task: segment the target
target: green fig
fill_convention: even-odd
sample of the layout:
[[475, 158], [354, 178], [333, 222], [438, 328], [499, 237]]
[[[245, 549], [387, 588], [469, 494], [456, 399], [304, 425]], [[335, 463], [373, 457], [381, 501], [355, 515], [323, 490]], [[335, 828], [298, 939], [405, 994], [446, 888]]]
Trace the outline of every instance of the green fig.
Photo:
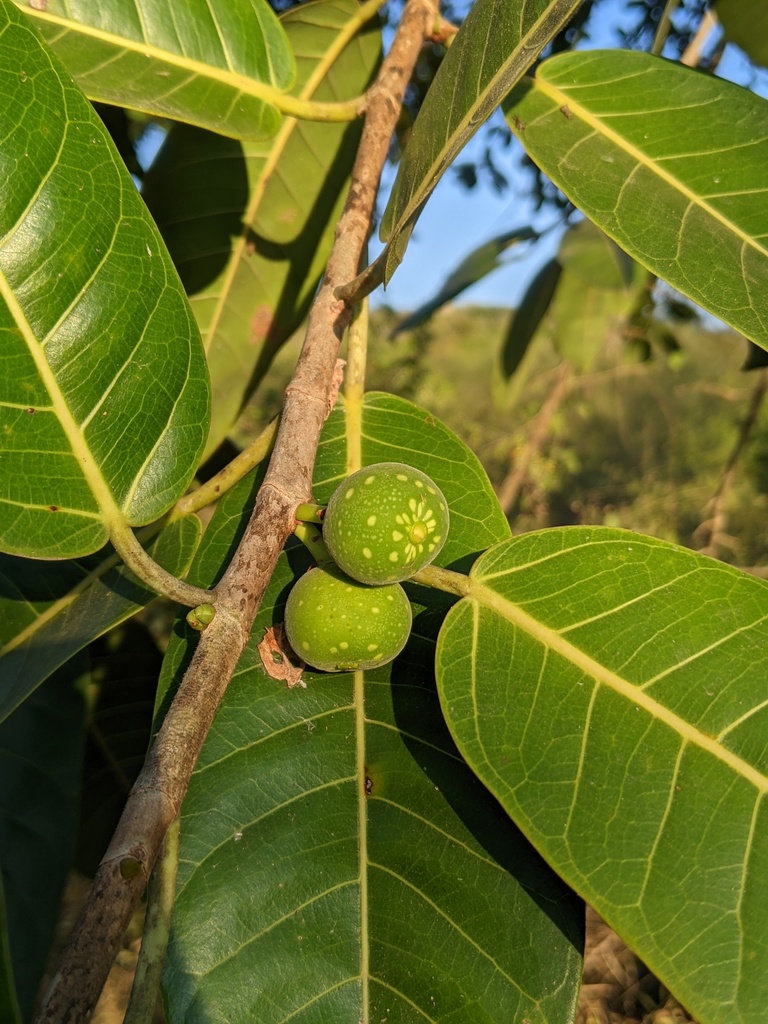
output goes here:
[[295, 583], [288, 597], [285, 610], [285, 629], [290, 645], [298, 656], [310, 666], [325, 671], [334, 672], [376, 668], [392, 660], [400, 653], [409, 636], [412, 620], [411, 606], [403, 589], [398, 584], [379, 587], [365, 586], [347, 576], [334, 565], [324, 565], [310, 570]]
[[331, 557], [349, 577], [373, 586], [403, 581], [433, 561], [444, 544], [449, 526], [449, 513], [446, 500], [437, 485], [422, 471], [401, 463], [378, 463], [364, 468], [349, 476], [336, 490], [329, 501], [323, 522], [323, 537]]

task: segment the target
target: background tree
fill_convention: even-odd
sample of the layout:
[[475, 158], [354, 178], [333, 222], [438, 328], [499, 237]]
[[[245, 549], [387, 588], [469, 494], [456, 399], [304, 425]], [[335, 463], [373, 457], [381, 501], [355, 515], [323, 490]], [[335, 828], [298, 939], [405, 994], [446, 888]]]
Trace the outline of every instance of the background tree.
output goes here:
[[[367, 293], [394, 273], [434, 185], [498, 103], [529, 157], [587, 218], [566, 233], [547, 290], [562, 307], [556, 338], [571, 366], [586, 371], [595, 359], [587, 312], [622, 316], [650, 332], [655, 321], [640, 300], [653, 273], [764, 348], [766, 295], [764, 99], [688, 67], [637, 51], [562, 51], [526, 73], [577, 12], [578, 0], [477, 0], [454, 37], [428, 0], [408, 0], [382, 61], [376, 1], [319, 0], [276, 15], [260, 0], [175, 5], [19, 4], [1, 0], [6, 105], [2, 155], [9, 172], [0, 221], [3, 410], [0, 489], [3, 620], [0, 655], [6, 824], [0, 1004], [8, 1021], [30, 1018], [71, 853], [94, 866], [97, 828], [77, 830], [77, 810], [105, 820], [114, 787], [99, 800], [99, 754], [119, 788], [131, 779], [119, 747], [128, 718], [108, 729], [115, 652], [135, 643], [155, 684], [151, 746], [95, 874], [87, 904], [35, 1020], [85, 1021], [152, 874], [142, 953], [130, 1016], [149, 1019], [161, 968], [168, 1020], [572, 1020], [576, 1007], [586, 897], [702, 1021], [757, 1021], [765, 1008], [764, 668], [768, 595], [764, 581], [675, 544], [619, 529], [580, 525], [514, 536], [479, 459], [444, 423], [403, 396], [366, 390]], [[324, 561], [319, 510], [352, 470], [404, 458], [433, 479], [450, 507], [450, 531], [437, 559], [406, 582], [414, 629], [402, 654], [376, 669], [301, 673], [280, 631], [287, 594], [312, 561]], [[382, 171], [424, 38], [453, 37], [410, 130], [381, 227], [386, 249], [370, 267], [364, 259]], [[175, 121], [140, 195], [89, 99]], [[305, 337], [278, 416], [237, 455], [221, 449], [281, 346], [306, 316]], [[125, 625], [158, 595], [185, 608], [163, 634], [162, 613]], [[524, 364], [538, 320], [518, 332], [519, 359], [505, 355], [508, 373]], [[158, 677], [154, 634], [165, 636]]]

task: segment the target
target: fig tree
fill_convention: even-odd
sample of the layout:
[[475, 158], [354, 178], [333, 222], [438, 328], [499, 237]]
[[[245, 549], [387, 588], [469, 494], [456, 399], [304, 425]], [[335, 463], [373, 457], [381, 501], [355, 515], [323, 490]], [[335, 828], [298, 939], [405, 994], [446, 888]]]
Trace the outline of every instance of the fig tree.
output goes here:
[[381, 585], [405, 580], [434, 559], [444, 545], [449, 525], [449, 514], [446, 500], [437, 485], [423, 472], [405, 464], [392, 462], [373, 464], [353, 473], [336, 489], [329, 502], [323, 522], [323, 537], [331, 556], [339, 567], [352, 578], [366, 584]]
[[391, 661], [400, 653], [409, 636], [412, 620], [411, 606], [403, 589], [397, 584], [378, 587], [366, 586], [348, 577], [335, 566], [327, 564], [310, 570], [295, 583], [288, 597], [285, 610], [285, 629], [291, 646], [298, 656], [310, 666], [325, 671], [347, 671], [373, 668]]

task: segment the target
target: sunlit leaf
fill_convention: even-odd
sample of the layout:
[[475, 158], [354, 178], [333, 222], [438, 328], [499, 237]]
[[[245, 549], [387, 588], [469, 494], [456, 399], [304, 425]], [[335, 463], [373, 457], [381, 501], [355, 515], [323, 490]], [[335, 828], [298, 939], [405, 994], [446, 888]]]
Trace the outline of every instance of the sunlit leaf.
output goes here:
[[291, 87], [296, 69], [288, 42], [266, 0], [184, 0], [183, 4], [158, 3], [154, 0], [51, 0], [34, 4], [21, 0], [14, 0], [33, 20], [89, 98], [158, 115], [175, 118], [235, 136], [257, 138], [272, 135], [280, 125], [280, 115], [269, 99], [270, 94]]
[[631, 256], [691, 299], [762, 346], [768, 347], [768, 139], [765, 132], [768, 101], [726, 81], [641, 52], [590, 51], [561, 54], [541, 64], [534, 80], [519, 84], [505, 103], [506, 118], [530, 155], [565, 194]]
[[472, 593], [450, 610], [438, 642], [437, 669], [442, 708], [464, 757], [550, 864], [606, 919], [702, 1024], [762, 1021], [768, 996], [768, 950], [765, 926], [768, 903], [764, 881], [768, 857], [765, 677], [768, 666], [768, 583], [687, 550], [627, 531], [577, 527], [528, 534], [492, 548], [472, 567]]
[[[270, 365], [274, 355], [304, 319], [326, 262], [346, 188], [346, 179], [356, 151], [361, 124], [322, 124], [286, 119], [277, 135], [267, 143], [241, 143], [186, 125], [174, 125], [144, 179], [143, 195], [155, 218], [187, 290], [202, 335], [211, 376], [212, 413], [207, 452], [213, 451], [227, 434], [248, 397]], [[333, 100], [353, 97], [367, 89], [382, 50], [377, 23], [360, 32], [358, 4], [351, 0], [323, 0], [294, 8], [281, 19], [297, 60], [298, 80], [294, 91], [304, 99]]]
[[414, 225], [425, 203], [442, 175], [462, 148], [498, 105], [506, 93], [526, 72], [546, 44], [559, 30], [582, 0], [521, 0], [514, 4], [507, 0], [476, 0], [447, 53], [423, 102], [405, 150], [381, 225], [381, 238], [389, 243], [382, 257], [386, 264], [385, 281], [389, 280], [401, 260]]
[[3, 115], [5, 126], [0, 152], [5, 180], [0, 205], [0, 549], [21, 556], [63, 558], [89, 554], [104, 546], [111, 526], [146, 524], [162, 515], [189, 483], [205, 440], [208, 411], [208, 380], [199, 334], [176, 273], [150, 217], [99, 118], [28, 21], [10, 4], [0, 8], [4, 53], [16, 55], [4, 65]]
[[[267, 678], [254, 648], [267, 626], [280, 621], [287, 591], [310, 557], [294, 544], [281, 558], [244, 654], [208, 737], [184, 803], [179, 884], [164, 982], [171, 1024], [249, 1018], [268, 1024], [289, 1019], [306, 1022], [452, 1020], [460, 1024], [505, 1024], [518, 1020], [565, 1024], [573, 1019], [579, 978], [580, 908], [467, 770], [449, 738], [438, 708], [432, 673], [435, 633], [449, 603], [440, 593], [410, 587], [416, 613], [414, 632], [404, 652], [392, 665], [364, 674], [305, 673], [306, 690]], [[468, 450], [425, 411], [392, 396], [366, 396], [361, 423], [337, 408], [324, 430], [315, 495], [321, 500], [345, 472], [348, 442], [361, 441], [363, 463], [397, 455], [429, 472], [459, 510], [449, 560], [469, 559], [481, 538], [506, 536], [507, 527], [480, 466]], [[204, 539], [197, 570], [199, 582], [212, 579], [247, 517], [255, 488], [246, 481], [224, 498]], [[164, 681], [180, 671], [185, 645], [172, 641]]]

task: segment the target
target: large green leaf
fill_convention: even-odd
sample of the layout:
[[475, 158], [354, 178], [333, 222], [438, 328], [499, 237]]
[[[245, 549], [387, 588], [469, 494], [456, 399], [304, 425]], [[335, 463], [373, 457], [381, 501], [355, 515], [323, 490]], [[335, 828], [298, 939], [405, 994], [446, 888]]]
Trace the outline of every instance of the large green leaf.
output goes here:
[[[268, 143], [240, 143], [184, 125], [174, 126], [144, 180], [143, 195], [157, 222], [184, 283], [203, 336], [211, 376], [212, 418], [207, 451], [212, 451], [221, 442], [280, 346], [303, 321], [328, 256], [360, 133], [360, 125], [322, 124], [285, 119], [279, 133]], [[306, 100], [334, 100], [359, 95], [369, 85], [382, 48], [377, 24], [360, 33], [355, 0], [322, 0], [295, 8], [282, 19], [299, 66], [296, 93]]]
[[381, 238], [389, 243], [381, 259], [386, 261], [385, 281], [389, 280], [401, 261], [414, 225], [425, 203], [442, 175], [465, 144], [499, 104], [504, 96], [529, 68], [541, 51], [580, 4], [582, 0], [476, 0], [447, 53], [426, 96], [413, 127], [381, 225]]
[[568, 197], [630, 255], [696, 302], [762, 346], [768, 347], [768, 143], [765, 131], [768, 101], [738, 86], [648, 54], [617, 51], [588, 51], [562, 54], [541, 64], [534, 80], [519, 84], [504, 104], [509, 123], [530, 155]]
[[768, 863], [766, 705], [765, 684], [768, 661], [768, 584], [734, 569], [681, 548], [626, 531], [577, 527], [528, 534], [492, 548], [472, 567], [472, 592], [449, 612], [438, 643], [437, 665], [441, 702], [453, 735], [469, 763], [557, 872], [595, 907], [703, 1024], [761, 1024], [768, 999], [767, 893], [764, 882]]
[[[270, 584], [248, 648], [229, 687], [199, 761], [183, 809], [179, 885], [164, 981], [170, 1024], [225, 1019], [296, 1022], [449, 1020], [474, 1024], [520, 1020], [565, 1024], [572, 1019], [579, 978], [580, 907], [527, 845], [457, 755], [440, 715], [432, 674], [435, 632], [449, 601], [437, 592], [414, 587], [415, 629], [405, 652], [390, 666], [365, 674], [306, 673], [306, 690], [268, 679], [254, 650], [266, 627], [281, 619], [286, 594], [309, 555], [289, 545]], [[479, 540], [508, 533], [483, 472], [469, 451], [426, 412], [396, 398], [367, 395], [360, 420], [337, 409], [327, 424], [322, 441], [316, 496], [322, 497], [345, 471], [346, 443], [360, 429], [363, 463], [397, 454], [430, 472], [457, 508], [449, 559], [464, 560]], [[246, 520], [254, 489], [245, 482], [223, 500], [201, 546], [198, 581], [212, 579]], [[185, 647], [176, 640], [169, 650], [168, 674], [185, 659]]]
[[[129, 617], [156, 597], [155, 592], [139, 582], [109, 548], [95, 556], [77, 560], [53, 563], [0, 555], [0, 722], [12, 711], [51, 673], [94, 639]], [[200, 541], [201, 527], [197, 516], [187, 516], [164, 528], [148, 547], [149, 554], [165, 569], [176, 576], [184, 576]]]
[[89, 659], [81, 654], [57, 672], [37, 693], [0, 726], [0, 870], [5, 888], [9, 941], [19, 1001], [24, 1019], [30, 1019], [36, 995], [48, 956], [75, 841], [85, 726], [85, 687]]
[[193, 123], [234, 136], [256, 138], [274, 134], [280, 123], [280, 114], [269, 101], [270, 95], [290, 87], [295, 77], [295, 66], [288, 42], [266, 0], [184, 0], [183, 4], [160, 0], [50, 0], [42, 3], [14, 0], [34, 21], [89, 98]]
[[148, 213], [97, 115], [25, 17], [2, 0], [0, 45], [3, 53], [3, 133], [0, 148], [5, 184], [0, 199], [0, 383], [3, 443], [0, 452], [0, 550], [35, 557], [74, 557], [97, 551], [106, 541], [111, 527], [148, 523], [161, 515], [188, 485], [206, 438], [209, 384], [199, 335], [177, 275]]

